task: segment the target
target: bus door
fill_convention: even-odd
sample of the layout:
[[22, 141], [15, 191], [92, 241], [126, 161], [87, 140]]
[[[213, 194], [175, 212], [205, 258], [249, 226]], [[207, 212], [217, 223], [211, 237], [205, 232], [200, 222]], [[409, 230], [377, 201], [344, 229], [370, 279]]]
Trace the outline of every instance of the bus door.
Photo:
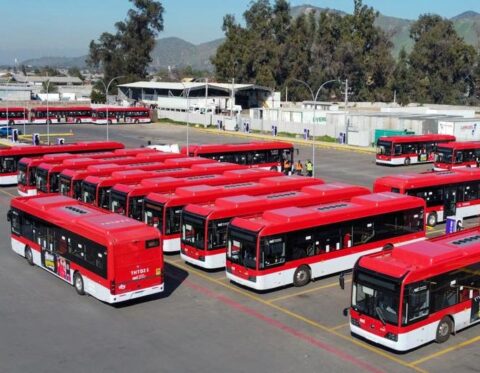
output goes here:
[[472, 304], [471, 313], [471, 323], [480, 319], [480, 290], [473, 290]]
[[457, 186], [447, 186], [445, 187], [444, 198], [444, 218], [445, 220], [448, 216], [452, 216], [456, 214], [457, 191]]

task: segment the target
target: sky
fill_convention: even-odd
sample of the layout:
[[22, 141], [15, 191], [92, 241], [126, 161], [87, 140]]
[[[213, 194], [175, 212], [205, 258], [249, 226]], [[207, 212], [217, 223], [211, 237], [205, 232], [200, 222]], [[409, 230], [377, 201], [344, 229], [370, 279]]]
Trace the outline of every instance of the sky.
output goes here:
[[[131, 4], [128, 0], [0, 0], [0, 64], [13, 64], [16, 57], [19, 62], [27, 58], [46, 56], [79, 56], [87, 53], [89, 41], [97, 38], [104, 31], [113, 32], [115, 22], [124, 19]], [[221, 28], [223, 15], [234, 14], [237, 20], [241, 22], [243, 13], [249, 6], [251, 0], [160, 0], [165, 9], [164, 16], [164, 31], [159, 34], [159, 38], [175, 36], [196, 44], [224, 37]], [[415, 20], [420, 14], [433, 13], [449, 18], [470, 10], [480, 13], [480, 0], [364, 0], [364, 4], [371, 6], [385, 15]], [[320, 7], [337, 9], [351, 13], [353, 9], [353, 0], [290, 0], [290, 6], [309, 4]]]

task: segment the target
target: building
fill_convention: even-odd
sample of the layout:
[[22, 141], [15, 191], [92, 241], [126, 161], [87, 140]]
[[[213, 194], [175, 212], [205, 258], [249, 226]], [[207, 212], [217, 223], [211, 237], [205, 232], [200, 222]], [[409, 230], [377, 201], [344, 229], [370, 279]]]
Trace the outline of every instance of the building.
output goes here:
[[143, 102], [156, 105], [159, 109], [166, 110], [195, 111], [196, 108], [211, 109], [217, 112], [228, 111], [232, 110], [235, 111], [257, 107], [269, 106], [269, 102], [273, 101], [271, 89], [253, 84], [235, 84], [203, 82], [151, 82], [141, 81], [132, 83], [119, 85], [119, 90], [118, 99], [132, 102]]

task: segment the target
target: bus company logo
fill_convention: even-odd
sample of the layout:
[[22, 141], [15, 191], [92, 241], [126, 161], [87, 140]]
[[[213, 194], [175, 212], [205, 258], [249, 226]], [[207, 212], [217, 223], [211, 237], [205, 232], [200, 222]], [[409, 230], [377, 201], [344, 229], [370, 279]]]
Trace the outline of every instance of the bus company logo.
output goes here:
[[126, 289], [126, 285], [122, 283], [122, 285], [121, 283], [118, 287], [119, 290], [123, 290]]

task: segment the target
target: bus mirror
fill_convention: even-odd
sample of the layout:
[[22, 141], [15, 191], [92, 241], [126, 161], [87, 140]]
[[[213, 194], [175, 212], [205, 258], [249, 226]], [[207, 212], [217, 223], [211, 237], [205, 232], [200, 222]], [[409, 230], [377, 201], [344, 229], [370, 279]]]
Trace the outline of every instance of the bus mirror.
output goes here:
[[346, 289], [345, 288], [345, 284], [344, 273], [342, 272], [339, 277], [339, 285], [342, 290]]
[[7, 221], [10, 222], [12, 217], [12, 213], [10, 209], [7, 214]]
[[349, 308], [347, 307], [348, 308], [344, 308], [342, 314], [343, 312], [343, 316], [347, 317], [349, 313]]

